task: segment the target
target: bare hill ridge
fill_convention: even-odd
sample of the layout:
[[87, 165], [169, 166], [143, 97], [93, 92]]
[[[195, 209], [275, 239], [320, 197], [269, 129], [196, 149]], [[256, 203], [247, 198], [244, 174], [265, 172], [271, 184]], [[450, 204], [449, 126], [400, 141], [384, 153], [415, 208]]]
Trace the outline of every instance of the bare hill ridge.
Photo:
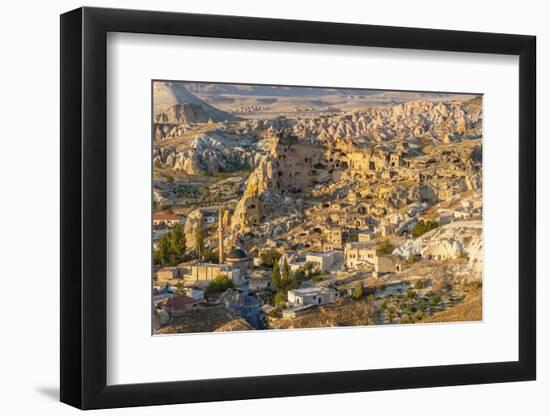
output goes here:
[[182, 83], [178, 83], [161, 81], [156, 81], [153, 85], [154, 92], [153, 94], [154, 100], [153, 107], [154, 117], [156, 122], [167, 123], [190, 123], [214, 121], [231, 121], [238, 120], [237, 117], [216, 108], [208, 104], [188, 91]]

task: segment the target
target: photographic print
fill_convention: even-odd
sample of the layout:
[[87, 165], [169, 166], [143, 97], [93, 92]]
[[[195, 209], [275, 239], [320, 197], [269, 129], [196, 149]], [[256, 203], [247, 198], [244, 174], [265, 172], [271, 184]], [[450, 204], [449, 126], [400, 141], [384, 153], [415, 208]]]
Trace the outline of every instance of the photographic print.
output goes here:
[[455, 93], [153, 80], [152, 85], [152, 292], [153, 334], [167, 334], [319, 328], [472, 321], [482, 321], [483, 238], [482, 203], [482, 94]]

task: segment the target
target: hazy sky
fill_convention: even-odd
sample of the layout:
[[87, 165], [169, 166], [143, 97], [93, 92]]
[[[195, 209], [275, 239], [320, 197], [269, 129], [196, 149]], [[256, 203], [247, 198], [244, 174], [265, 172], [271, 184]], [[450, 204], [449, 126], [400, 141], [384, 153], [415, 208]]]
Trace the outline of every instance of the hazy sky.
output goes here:
[[[381, 95], [402, 96], [408, 99], [423, 98], [445, 98], [460, 95], [461, 93], [420, 92], [410, 91], [388, 90], [362, 89], [340, 88], [309, 87], [297, 86], [276, 86], [266, 85], [213, 83], [181, 82], [192, 93], [202, 96], [221, 95], [266, 96], [291, 97], [318, 96], [364, 96]], [[463, 93], [466, 95], [473, 95], [470, 93]]]

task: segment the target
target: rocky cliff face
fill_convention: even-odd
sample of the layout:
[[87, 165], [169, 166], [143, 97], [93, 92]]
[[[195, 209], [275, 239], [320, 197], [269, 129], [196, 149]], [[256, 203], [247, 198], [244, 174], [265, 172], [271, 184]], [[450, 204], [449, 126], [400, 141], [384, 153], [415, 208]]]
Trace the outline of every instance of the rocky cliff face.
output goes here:
[[478, 220], [472, 221], [458, 221], [440, 227], [416, 239], [407, 240], [404, 244], [394, 250], [393, 254], [406, 259], [411, 256], [418, 255], [430, 259], [439, 260], [456, 259], [463, 256], [468, 258], [468, 266], [472, 274], [470, 279], [480, 279], [483, 269], [483, 250], [482, 227], [482, 221]]
[[202, 227], [203, 223], [203, 214], [200, 209], [196, 209], [189, 214], [187, 218], [184, 226], [184, 230], [186, 238], [186, 244], [187, 248], [191, 249], [195, 249], [195, 233], [198, 228]]

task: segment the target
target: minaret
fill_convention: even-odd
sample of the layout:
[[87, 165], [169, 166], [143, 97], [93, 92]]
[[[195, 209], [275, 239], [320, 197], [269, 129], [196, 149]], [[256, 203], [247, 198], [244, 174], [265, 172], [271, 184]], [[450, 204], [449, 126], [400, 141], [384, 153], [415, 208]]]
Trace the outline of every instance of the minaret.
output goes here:
[[219, 253], [219, 264], [223, 264], [224, 260], [223, 238], [223, 225], [224, 209], [220, 208], [218, 212], [218, 231], [219, 247], [218, 245]]

